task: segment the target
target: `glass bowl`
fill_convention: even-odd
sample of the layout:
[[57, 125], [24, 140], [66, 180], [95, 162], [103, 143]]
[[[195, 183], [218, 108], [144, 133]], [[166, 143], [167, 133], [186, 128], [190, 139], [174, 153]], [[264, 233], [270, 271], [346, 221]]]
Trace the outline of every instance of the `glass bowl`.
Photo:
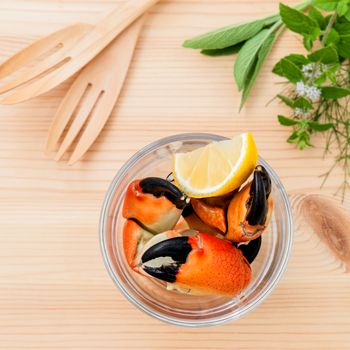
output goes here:
[[146, 278], [132, 271], [127, 264], [123, 249], [122, 232], [124, 220], [121, 214], [123, 200], [127, 186], [133, 179], [151, 176], [165, 177], [171, 172], [172, 156], [175, 151], [189, 151], [205, 145], [210, 142], [223, 140], [227, 138], [218, 135], [199, 133], [189, 133], [167, 137], [154, 142], [139, 151], [125, 163], [113, 180], [106, 195], [102, 209], [100, 223], [100, 244], [105, 265], [113, 281], [130, 302], [146, 313], [162, 321], [181, 326], [194, 327], [199, 327], [216, 325], [237, 319], [255, 308], [269, 295], [280, 279], [286, 267], [291, 250], [293, 226], [290, 204], [285, 189], [274, 171], [261, 157], [258, 162], [265, 167], [271, 176], [274, 207], [271, 223], [269, 227], [262, 237], [262, 244], [259, 254], [252, 264], [252, 278], [250, 284], [239, 296], [232, 298], [217, 296], [193, 296], [167, 290], [162, 283], [156, 280]]

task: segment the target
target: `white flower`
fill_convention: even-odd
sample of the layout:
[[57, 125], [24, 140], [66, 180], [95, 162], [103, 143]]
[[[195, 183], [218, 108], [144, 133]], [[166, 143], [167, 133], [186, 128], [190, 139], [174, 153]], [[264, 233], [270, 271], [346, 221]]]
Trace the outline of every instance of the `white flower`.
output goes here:
[[294, 110], [294, 116], [297, 117], [308, 117], [310, 113], [310, 109], [304, 109], [296, 107]]
[[296, 84], [296, 92], [298, 96], [303, 96], [303, 98], [306, 94], [306, 86], [303, 81], [298, 81]]
[[318, 88], [314, 86], [308, 86], [307, 91], [307, 96], [312, 102], [316, 102], [320, 97], [321, 93], [321, 90]]
[[321, 74], [320, 65], [316, 63], [308, 63], [310, 64], [303, 65], [302, 68], [302, 72], [305, 78], [318, 78]]
[[317, 79], [327, 67], [326, 65], [317, 63], [308, 63], [310, 64], [303, 65], [302, 68], [302, 72], [305, 78], [309, 79], [307, 78]]
[[321, 94], [321, 90], [318, 88], [314, 86], [310, 86], [301, 81], [300, 81], [296, 83], [296, 93], [298, 96], [305, 97], [309, 98], [312, 102], [314, 102], [318, 100]]

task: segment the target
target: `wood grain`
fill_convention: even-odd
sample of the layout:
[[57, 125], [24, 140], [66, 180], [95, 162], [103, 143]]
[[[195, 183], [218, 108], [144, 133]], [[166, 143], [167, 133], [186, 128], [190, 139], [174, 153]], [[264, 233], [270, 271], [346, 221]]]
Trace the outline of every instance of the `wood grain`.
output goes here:
[[[345, 227], [349, 219], [350, 197], [342, 205], [331, 196], [341, 182], [341, 170], [337, 168], [322, 191], [320, 174], [325, 172], [332, 163], [331, 159], [322, 159], [322, 139], [315, 142], [315, 148], [300, 152], [285, 142], [289, 131], [276, 123], [276, 114], [284, 112], [284, 107], [274, 102], [265, 108], [266, 103], [279, 90], [278, 79], [270, 73], [274, 62], [284, 54], [303, 49], [297, 36], [285, 32], [264, 67], [247, 107], [238, 115], [239, 96], [232, 80], [232, 57], [210, 58], [180, 47], [184, 39], [220, 26], [268, 14], [276, 10], [278, 2], [270, 0], [231, 1], [227, 0], [162, 0], [150, 13], [139, 41], [127, 80], [117, 105], [103, 132], [83, 161], [69, 167], [64, 163], [56, 163], [43, 153], [48, 128], [55, 112], [72, 79], [42, 97], [19, 105], [0, 107], [0, 310], [0, 349], [206, 349], [350, 349], [350, 275], [346, 271], [348, 250], [339, 250], [338, 246], [348, 247], [350, 233]], [[261, 154], [276, 170], [291, 195], [295, 209], [296, 229], [292, 255], [287, 271], [273, 294], [253, 312], [235, 323], [203, 330], [181, 329], [161, 323], [141, 313], [118, 292], [106, 272], [100, 254], [98, 242], [98, 224], [100, 207], [107, 187], [118, 169], [136, 150], [157, 138], [180, 132], [210, 132], [229, 136], [245, 130], [253, 131]], [[78, 21], [94, 23], [115, 7], [118, 1], [76, 0], [0, 0], [0, 57], [2, 61], [38, 37]], [[328, 211], [324, 200], [333, 208], [335, 222], [327, 224], [318, 223]], [[342, 243], [332, 243], [334, 229]]]

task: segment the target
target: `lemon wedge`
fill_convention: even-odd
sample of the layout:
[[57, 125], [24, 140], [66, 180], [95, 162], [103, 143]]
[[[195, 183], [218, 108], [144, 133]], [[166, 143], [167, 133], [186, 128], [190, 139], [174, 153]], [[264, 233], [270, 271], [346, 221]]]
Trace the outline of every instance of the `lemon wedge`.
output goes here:
[[226, 194], [238, 188], [249, 176], [253, 171], [256, 165], [258, 158], [258, 152], [253, 137], [250, 133], [243, 133], [231, 139], [218, 142], [214, 142], [190, 152], [184, 153], [175, 153], [173, 163], [173, 173], [176, 185], [187, 195], [195, 198], [212, 197]]

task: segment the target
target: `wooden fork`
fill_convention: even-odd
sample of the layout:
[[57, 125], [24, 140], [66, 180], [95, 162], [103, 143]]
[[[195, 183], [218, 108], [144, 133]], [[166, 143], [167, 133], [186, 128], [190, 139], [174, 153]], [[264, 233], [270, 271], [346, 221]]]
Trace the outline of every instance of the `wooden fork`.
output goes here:
[[[39, 43], [32, 45], [31, 49], [22, 51], [8, 60], [0, 66], [0, 77], [4, 78], [13, 73], [18, 73], [19, 70], [34, 60], [39, 60], [32, 69], [27, 69], [22, 73], [0, 87], [0, 94], [15, 89], [12, 93], [6, 96], [0, 103], [5, 104], [11, 104], [21, 102], [44, 93], [58, 85], [77, 72], [99, 53], [116, 37], [129, 25], [152, 6], [160, 0], [128, 0], [125, 4], [119, 7], [98, 23], [82, 34], [81, 30], [76, 32], [72, 30], [69, 35], [65, 31], [57, 44], [57, 36], [52, 41], [52, 37], [44, 39]], [[57, 50], [42, 59], [40, 59], [43, 54], [51, 51], [54, 46]], [[51, 45], [54, 42], [56, 46]]]
[[55, 160], [59, 160], [73, 143], [84, 126], [85, 127], [73, 152], [69, 160], [68, 164], [72, 164], [81, 158], [89, 148], [99, 134], [109, 117], [118, 97], [127, 74], [128, 69], [145, 16], [142, 16], [133, 23], [106, 48], [87, 65], [83, 69], [66, 94], [59, 107], [54, 118], [49, 131], [46, 148], [47, 152], [54, 151], [64, 132], [69, 123], [73, 119], [65, 135], [56, 155]]

